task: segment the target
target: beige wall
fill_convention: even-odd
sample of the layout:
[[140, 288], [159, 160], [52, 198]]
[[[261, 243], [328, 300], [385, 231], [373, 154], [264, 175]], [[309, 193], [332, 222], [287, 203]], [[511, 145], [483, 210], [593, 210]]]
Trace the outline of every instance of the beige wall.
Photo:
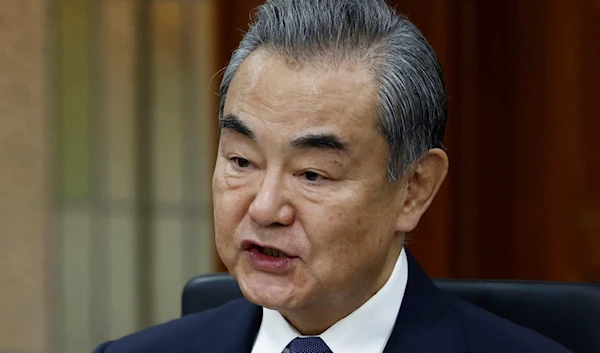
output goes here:
[[[136, 95], [141, 83], [137, 80], [138, 11], [141, 1], [108, 0], [100, 2], [76, 0], [0, 0], [0, 353], [74, 353], [89, 352], [100, 343], [179, 316], [179, 299], [182, 286], [192, 275], [213, 271], [212, 219], [210, 212], [210, 177], [213, 165], [215, 120], [215, 82], [209, 83], [214, 73], [214, 14], [216, 1], [157, 0], [151, 8], [153, 30], [151, 60], [153, 101], [149, 113], [152, 117], [152, 165], [152, 202], [156, 209], [148, 221], [151, 226], [146, 238], [137, 228], [136, 203], [140, 170], [136, 159], [138, 127]], [[138, 278], [146, 267], [150, 286], [141, 287]], [[149, 238], [153, 246], [147, 249], [139, 244]], [[147, 267], [140, 266], [140, 258], [151, 259]], [[147, 308], [150, 315], [139, 316]]]
[[45, 85], [46, 1], [2, 0], [0, 4], [0, 352], [45, 352], [49, 342], [47, 332], [49, 317], [48, 305], [49, 301], [46, 279], [51, 270], [47, 251], [50, 244], [47, 240], [46, 183], [48, 175], [47, 152]]

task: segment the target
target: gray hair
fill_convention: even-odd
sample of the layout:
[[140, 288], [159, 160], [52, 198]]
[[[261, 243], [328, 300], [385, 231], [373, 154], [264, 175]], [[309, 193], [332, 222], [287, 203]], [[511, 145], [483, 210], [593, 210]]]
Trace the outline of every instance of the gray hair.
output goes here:
[[324, 62], [336, 65], [347, 60], [355, 60], [366, 63], [373, 71], [378, 81], [378, 129], [387, 141], [389, 146], [388, 172], [390, 180], [398, 179], [431, 148], [442, 147], [447, 115], [445, 86], [441, 68], [435, 53], [419, 30], [405, 17], [401, 16], [383, 0], [269, 0], [257, 8], [249, 29], [234, 52], [224, 73], [220, 88], [219, 120], [223, 118], [223, 111], [228, 89], [235, 74], [242, 62], [255, 50], [261, 49], [281, 55], [298, 64]]

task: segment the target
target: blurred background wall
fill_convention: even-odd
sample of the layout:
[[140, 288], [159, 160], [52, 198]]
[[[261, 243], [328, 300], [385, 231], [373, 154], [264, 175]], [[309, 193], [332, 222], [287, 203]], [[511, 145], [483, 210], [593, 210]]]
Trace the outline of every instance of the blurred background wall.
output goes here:
[[0, 3], [0, 91], [2, 95], [0, 137], [0, 257], [2, 293], [0, 299], [0, 352], [21, 353], [43, 352], [72, 353], [90, 352], [99, 343], [179, 316], [180, 291], [187, 278], [214, 270], [210, 181], [216, 144], [214, 110], [218, 80], [210, 80], [218, 70], [215, 54], [215, 1], [41, 0], [13, 0]]
[[54, 130], [53, 177], [53, 213], [56, 247], [57, 309], [53, 321], [56, 325], [54, 348], [57, 352], [88, 352], [95, 343], [179, 316], [179, 293], [185, 281], [195, 274], [212, 271], [213, 257], [211, 231], [210, 177], [215, 144], [213, 111], [215, 92], [210, 80], [217, 70], [214, 61], [214, 1], [97, 1], [61, 0], [52, 3], [51, 23], [55, 32], [52, 40], [55, 63], [49, 68], [54, 90], [50, 93], [52, 126]]
[[22, 0], [6, 0], [0, 4], [0, 352], [44, 352], [50, 337], [50, 313], [53, 302], [47, 284], [53, 274], [48, 270], [52, 265], [49, 239], [54, 234], [47, 232], [48, 210], [47, 205], [48, 195], [46, 185], [49, 173], [47, 106], [45, 96], [47, 91], [46, 66], [46, 40], [45, 36], [47, 4], [41, 1], [31, 2], [26, 6]]
[[[215, 122], [219, 69], [224, 67], [247, 26], [250, 12], [263, 0], [2, 0], [0, 7], [0, 286], [0, 353], [90, 352], [98, 343], [179, 316], [179, 293], [186, 280], [196, 274], [224, 270], [213, 249], [210, 183], [217, 140]], [[411, 248], [431, 275], [441, 277], [509, 278], [600, 282], [600, 106], [600, 0], [507, 0], [404, 0], [390, 2], [420, 27], [440, 57], [447, 81], [450, 113], [446, 143], [452, 167], [441, 193], [411, 239]]]

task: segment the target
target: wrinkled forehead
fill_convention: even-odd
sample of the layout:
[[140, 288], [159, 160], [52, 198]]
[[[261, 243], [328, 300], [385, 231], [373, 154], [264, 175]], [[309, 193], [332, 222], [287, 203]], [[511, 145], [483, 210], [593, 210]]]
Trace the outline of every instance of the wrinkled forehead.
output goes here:
[[302, 122], [306, 125], [346, 126], [360, 124], [365, 127], [370, 126], [375, 128], [377, 115], [377, 85], [374, 76], [363, 64], [349, 62], [338, 65], [291, 65], [284, 57], [263, 51], [257, 51], [250, 55], [239, 67], [230, 85], [224, 107], [224, 114], [232, 114], [277, 122]]

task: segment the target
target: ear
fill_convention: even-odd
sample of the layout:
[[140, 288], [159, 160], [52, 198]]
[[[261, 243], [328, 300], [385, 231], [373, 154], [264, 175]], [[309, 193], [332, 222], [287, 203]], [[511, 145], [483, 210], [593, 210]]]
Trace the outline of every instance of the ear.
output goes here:
[[449, 164], [447, 155], [442, 149], [432, 149], [413, 166], [407, 175], [406, 186], [406, 198], [398, 218], [396, 226], [396, 231], [406, 233], [412, 231], [417, 225], [421, 217], [428, 208], [433, 200], [444, 180], [447, 173]]

